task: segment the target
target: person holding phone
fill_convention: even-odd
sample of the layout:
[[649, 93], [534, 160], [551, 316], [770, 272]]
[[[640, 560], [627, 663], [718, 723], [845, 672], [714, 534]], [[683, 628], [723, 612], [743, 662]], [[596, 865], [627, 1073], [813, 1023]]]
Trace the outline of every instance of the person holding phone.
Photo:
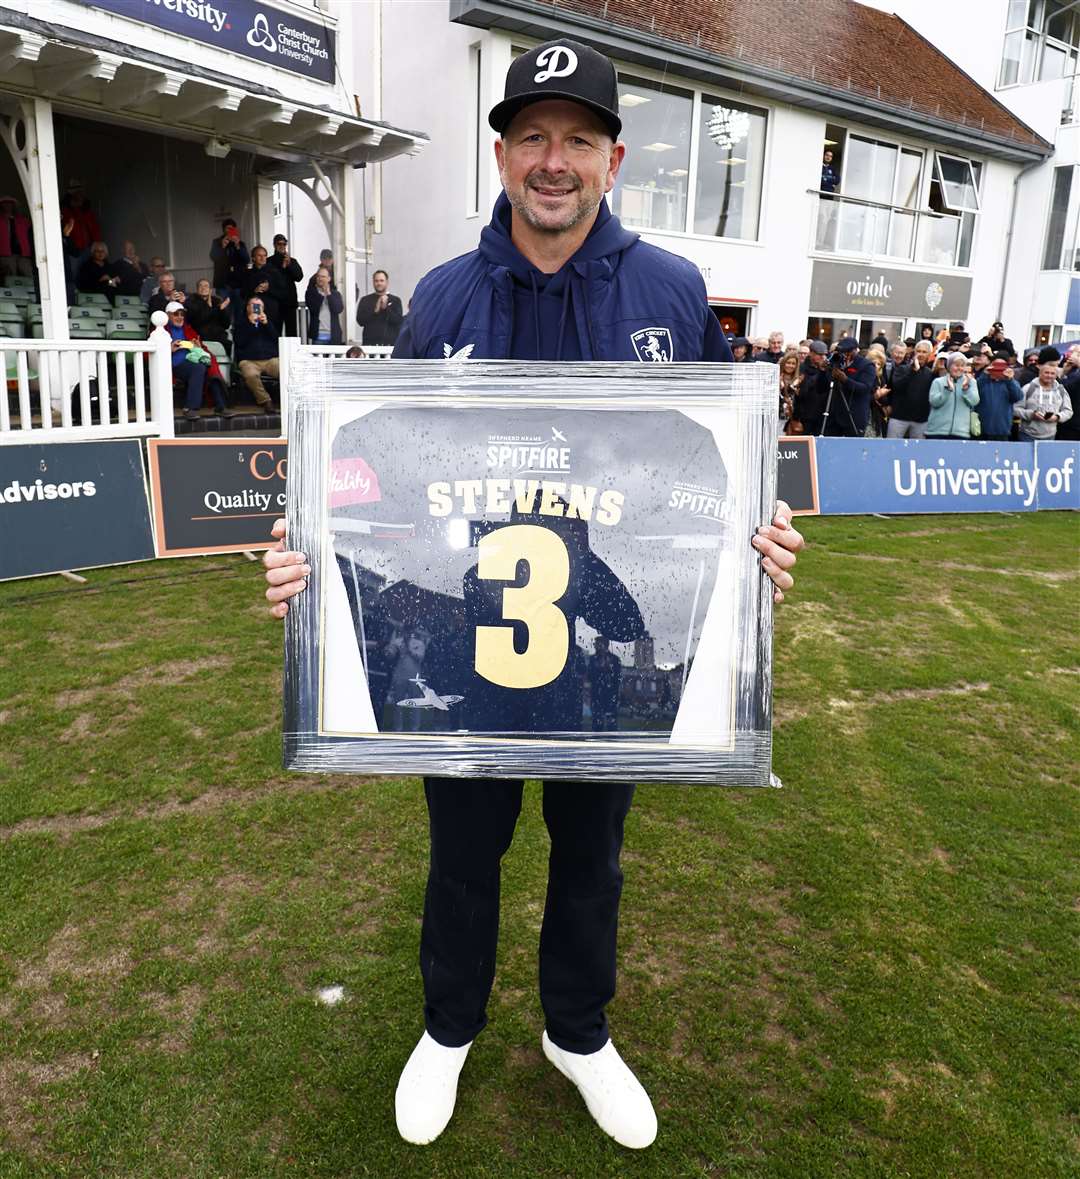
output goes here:
[[234, 331], [235, 351], [239, 370], [245, 384], [259, 407], [267, 414], [276, 413], [277, 408], [272, 401], [263, 382], [264, 375], [276, 381], [279, 377], [279, 333], [274, 323], [268, 318], [264, 300], [256, 295], [249, 298], [245, 306], [245, 316], [236, 326]]
[[245, 273], [250, 262], [250, 255], [247, 247], [241, 239], [237, 223], [230, 217], [221, 222], [222, 233], [211, 242], [210, 257], [213, 263], [213, 287], [222, 297], [230, 300], [236, 319], [241, 317], [243, 309], [242, 290]]

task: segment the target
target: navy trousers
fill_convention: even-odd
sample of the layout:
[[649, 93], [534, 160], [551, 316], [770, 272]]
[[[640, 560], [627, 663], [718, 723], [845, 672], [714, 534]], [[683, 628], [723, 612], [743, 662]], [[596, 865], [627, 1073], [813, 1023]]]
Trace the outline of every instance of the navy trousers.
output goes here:
[[[494, 979], [499, 918], [500, 862], [511, 843], [522, 800], [522, 781], [427, 778], [424, 783], [430, 818], [431, 854], [420, 947], [420, 962], [425, 994], [425, 1026], [434, 1040], [448, 1047], [461, 1046], [473, 1040], [487, 1022], [486, 1007]], [[609, 1040], [605, 1007], [615, 993], [617, 924], [623, 876], [619, 864], [625, 820], [635, 789], [629, 784], [550, 782], [544, 784], [543, 811], [551, 842], [547, 895], [540, 940], [539, 967], [540, 995], [549, 1036], [561, 1049], [582, 1054], [598, 1051]]]

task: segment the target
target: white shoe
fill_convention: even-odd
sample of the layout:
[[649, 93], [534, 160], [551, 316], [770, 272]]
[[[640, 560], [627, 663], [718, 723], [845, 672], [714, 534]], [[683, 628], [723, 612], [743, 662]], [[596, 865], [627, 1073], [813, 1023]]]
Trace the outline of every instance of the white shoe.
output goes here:
[[472, 1042], [461, 1047], [445, 1047], [436, 1041], [425, 1031], [403, 1069], [395, 1095], [396, 1124], [401, 1137], [410, 1143], [424, 1145], [436, 1139], [446, 1127], [454, 1111], [459, 1076]]
[[542, 1038], [543, 1053], [559, 1071], [577, 1086], [591, 1114], [602, 1129], [623, 1146], [635, 1149], [647, 1148], [655, 1139], [657, 1132], [657, 1120], [650, 1098], [640, 1083], [619, 1055], [610, 1039], [599, 1051], [589, 1054], [579, 1054], [562, 1050], [551, 1041], [545, 1029]]

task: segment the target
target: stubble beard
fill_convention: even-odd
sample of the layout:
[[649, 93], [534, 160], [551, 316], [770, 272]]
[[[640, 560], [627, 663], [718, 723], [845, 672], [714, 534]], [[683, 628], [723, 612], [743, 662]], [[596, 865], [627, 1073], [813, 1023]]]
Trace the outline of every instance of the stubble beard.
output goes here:
[[[513, 209], [531, 228], [540, 232], [556, 234], [571, 230], [596, 214], [600, 198], [597, 194], [587, 190], [575, 176], [575, 189], [577, 198], [572, 207], [561, 215], [547, 214], [531, 206], [528, 201], [531, 182], [545, 183], [545, 179], [539, 172], [530, 175], [520, 187], [515, 189], [507, 188], [507, 196]], [[547, 186], [559, 188], [559, 182], [546, 181]]]

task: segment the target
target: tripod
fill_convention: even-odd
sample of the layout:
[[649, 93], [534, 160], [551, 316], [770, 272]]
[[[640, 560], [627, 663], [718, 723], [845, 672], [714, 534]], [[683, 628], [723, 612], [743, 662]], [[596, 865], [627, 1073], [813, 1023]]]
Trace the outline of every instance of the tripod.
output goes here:
[[[830, 415], [833, 396], [836, 391], [836, 384], [834, 379], [830, 378], [830, 388], [825, 407], [819, 436], [824, 436]], [[841, 396], [841, 402], [852, 430], [852, 437], [859, 437], [860, 433], [857, 427], [850, 409], [850, 403], [846, 395], [842, 391]]]

